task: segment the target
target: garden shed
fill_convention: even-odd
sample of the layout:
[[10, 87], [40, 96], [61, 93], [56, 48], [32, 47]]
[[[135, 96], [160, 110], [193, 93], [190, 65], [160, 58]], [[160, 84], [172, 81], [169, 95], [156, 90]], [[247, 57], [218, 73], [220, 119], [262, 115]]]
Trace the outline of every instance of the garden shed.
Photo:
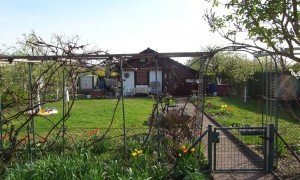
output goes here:
[[[124, 88], [126, 95], [141, 94], [154, 94], [158, 93], [167, 92], [173, 95], [188, 95], [192, 94], [192, 90], [197, 90], [198, 88], [197, 84], [198, 80], [198, 72], [168, 57], [161, 57], [157, 59], [157, 67], [156, 64], [156, 60], [151, 58], [133, 57], [124, 62], [123, 69]], [[139, 54], [158, 53], [150, 48], [148, 48], [143, 51]]]
[[84, 93], [89, 94], [92, 90], [96, 89], [97, 85], [97, 76], [91, 75], [84, 75], [79, 78], [80, 80], [80, 84], [79, 84], [80, 86], [79, 87], [81, 92]]

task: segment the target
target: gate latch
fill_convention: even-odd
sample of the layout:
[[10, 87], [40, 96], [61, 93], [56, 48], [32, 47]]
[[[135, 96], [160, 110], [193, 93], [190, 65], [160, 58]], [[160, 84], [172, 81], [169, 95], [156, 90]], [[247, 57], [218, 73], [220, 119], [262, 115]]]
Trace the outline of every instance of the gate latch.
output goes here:
[[220, 132], [213, 132], [212, 135], [212, 141], [215, 143], [219, 143], [220, 141]]

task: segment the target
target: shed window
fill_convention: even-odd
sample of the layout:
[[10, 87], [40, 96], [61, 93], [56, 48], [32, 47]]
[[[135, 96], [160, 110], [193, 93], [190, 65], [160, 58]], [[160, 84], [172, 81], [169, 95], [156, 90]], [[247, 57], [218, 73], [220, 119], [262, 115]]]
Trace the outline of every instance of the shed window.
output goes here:
[[148, 72], [146, 71], [137, 71], [136, 74], [136, 84], [148, 84]]

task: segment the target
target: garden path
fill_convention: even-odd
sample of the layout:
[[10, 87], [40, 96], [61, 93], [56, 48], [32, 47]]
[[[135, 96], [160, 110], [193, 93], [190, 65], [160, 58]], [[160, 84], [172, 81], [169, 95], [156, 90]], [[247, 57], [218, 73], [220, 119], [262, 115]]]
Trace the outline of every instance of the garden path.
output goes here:
[[[231, 169], [231, 166], [235, 168], [241, 164], [241, 158], [238, 158], [232, 157], [233, 151], [236, 156], [242, 157], [242, 164], [244, 165], [256, 167], [258, 164], [249, 159], [253, 159], [253, 156], [249, 157], [250, 155], [241, 151], [241, 150], [238, 146], [237, 142], [235, 141], [231, 138], [227, 137], [226, 133], [221, 133], [222, 142], [223, 141], [227, 141], [225, 142], [228, 148], [223, 148], [221, 149], [222, 153], [222, 161], [217, 161], [217, 167], [222, 167], [226, 166], [226, 169]], [[234, 172], [215, 172], [212, 174], [212, 178], [218, 180], [234, 180], [245, 179], [249, 180], [266, 179], [276, 179], [272, 174], [265, 172], [258, 171], [256, 172], [248, 172], [244, 171], [242, 172], [236, 172], [232, 171]], [[203, 124], [203, 130], [207, 129], [208, 125], [213, 125], [213, 127], [220, 127], [220, 124], [219, 124], [214, 120], [205, 115], [204, 117]], [[179, 106], [183, 107], [186, 101], [186, 98], [182, 97], [178, 97], [174, 99], [178, 105]], [[195, 107], [190, 103], [188, 103], [186, 107], [186, 108], [190, 109], [194, 109]]]

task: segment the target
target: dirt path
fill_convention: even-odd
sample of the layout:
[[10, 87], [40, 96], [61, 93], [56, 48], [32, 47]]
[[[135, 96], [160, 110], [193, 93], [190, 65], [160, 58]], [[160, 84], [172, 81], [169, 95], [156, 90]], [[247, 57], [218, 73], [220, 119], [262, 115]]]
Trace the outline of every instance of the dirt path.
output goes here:
[[[250, 169], [258, 169], [263, 168], [263, 160], [258, 156], [253, 155], [253, 152], [249, 153], [247, 149], [243, 149], [240, 143], [227, 136], [231, 136], [225, 132], [220, 131], [220, 147], [224, 142], [223, 148], [219, 148], [216, 153], [217, 157], [216, 165], [215, 165], [217, 169], [231, 170], [232, 169], [239, 169], [243, 170], [243, 168]], [[216, 172], [212, 174], [213, 179], [221, 180], [248, 179], [246, 180], [269, 179], [277, 179], [273, 175], [265, 172], [260, 171], [254, 172], [249, 172], [245, 170], [242, 172]], [[204, 115], [203, 124], [203, 131], [207, 129], [208, 125], [213, 125], [213, 127], [219, 127], [220, 125], [212, 119], [211, 119]], [[174, 98], [179, 107], [183, 107], [186, 101], [186, 98]], [[191, 110], [195, 107], [189, 102], [186, 107]]]

